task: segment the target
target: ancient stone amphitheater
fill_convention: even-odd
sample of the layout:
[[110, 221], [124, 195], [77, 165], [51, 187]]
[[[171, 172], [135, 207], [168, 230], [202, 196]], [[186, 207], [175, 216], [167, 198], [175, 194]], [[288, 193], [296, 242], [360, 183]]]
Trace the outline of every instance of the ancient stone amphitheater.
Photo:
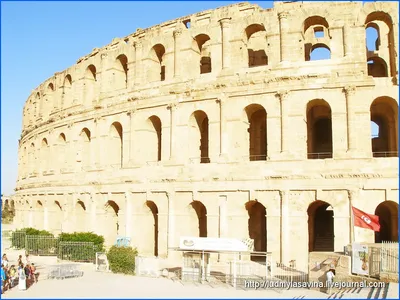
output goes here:
[[[341, 251], [352, 239], [350, 211], [352, 205], [368, 213], [380, 215], [382, 229], [379, 234], [359, 228], [355, 230], [355, 240], [367, 242], [397, 240], [398, 182], [398, 4], [393, 2], [328, 2], [324, 3], [276, 2], [272, 9], [263, 9], [256, 5], [241, 3], [180, 18], [119, 38], [79, 59], [76, 64], [46, 80], [31, 93], [23, 109], [23, 128], [19, 145], [19, 173], [14, 202], [17, 226], [43, 228], [57, 233], [88, 230], [104, 235], [108, 244], [113, 244], [118, 236], [129, 236], [142, 255], [168, 256], [183, 236], [250, 238], [255, 239], [255, 250], [271, 252], [277, 261], [306, 260], [310, 251]], [[367, 49], [367, 33], [371, 30], [376, 33], [373, 49]], [[315, 52], [325, 50], [326, 59], [316, 59]], [[371, 122], [380, 130], [372, 137]]]

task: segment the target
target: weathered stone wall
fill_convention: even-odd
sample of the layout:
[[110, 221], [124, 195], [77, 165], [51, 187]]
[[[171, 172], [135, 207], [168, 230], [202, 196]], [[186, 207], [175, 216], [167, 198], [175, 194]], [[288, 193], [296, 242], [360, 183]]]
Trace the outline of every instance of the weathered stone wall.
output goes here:
[[[380, 203], [394, 202], [393, 214], [397, 214], [398, 198], [397, 112], [398, 104], [398, 3], [389, 2], [358, 3], [354, 2], [296, 3], [275, 3], [274, 8], [264, 10], [255, 5], [243, 3], [203, 12], [161, 24], [145, 30], [140, 29], [126, 38], [118, 39], [78, 60], [77, 64], [49, 78], [33, 91], [23, 110], [23, 127], [19, 150], [19, 173], [15, 198], [17, 226], [33, 226], [54, 231], [91, 230], [105, 235], [108, 243], [113, 244], [117, 235], [129, 235], [141, 254], [166, 256], [171, 253], [167, 248], [177, 246], [181, 235], [263, 239], [259, 236], [265, 234], [267, 246], [259, 247], [272, 253], [276, 260], [286, 263], [293, 259], [306, 264], [314, 229], [309, 227], [314, 217], [310, 211], [322, 203], [333, 207], [334, 251], [341, 251], [350, 241], [350, 204], [372, 214]], [[378, 28], [380, 47], [374, 52], [366, 50], [366, 27]], [[311, 51], [318, 46], [329, 48], [331, 55], [327, 60], [308, 61]], [[355, 241], [375, 242], [373, 232], [356, 228]], [[381, 135], [376, 143], [371, 140], [371, 119], [380, 125]], [[259, 225], [250, 225], [249, 215], [257, 215]], [[373, 60], [376, 72], [368, 69], [367, 60]], [[316, 38], [314, 32], [320, 31], [325, 36]]]

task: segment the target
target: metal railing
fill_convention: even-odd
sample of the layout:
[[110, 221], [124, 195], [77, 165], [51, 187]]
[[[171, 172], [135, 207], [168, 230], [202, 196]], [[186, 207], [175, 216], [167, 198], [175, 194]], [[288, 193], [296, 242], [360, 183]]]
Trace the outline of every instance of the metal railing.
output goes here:
[[323, 152], [319, 153], [308, 153], [307, 155], [308, 159], [326, 159], [333, 158], [333, 153], [331, 152]]
[[384, 152], [373, 152], [373, 157], [377, 158], [388, 157], [398, 157], [398, 152], [396, 151], [388, 151]]
[[397, 242], [382, 242], [380, 250], [381, 272], [395, 273], [399, 273], [399, 243]]

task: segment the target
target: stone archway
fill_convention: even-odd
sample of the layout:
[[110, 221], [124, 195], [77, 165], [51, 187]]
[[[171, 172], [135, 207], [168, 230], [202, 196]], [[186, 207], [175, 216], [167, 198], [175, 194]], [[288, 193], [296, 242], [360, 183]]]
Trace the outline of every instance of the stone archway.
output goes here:
[[379, 232], [375, 232], [375, 243], [380, 243], [388, 241], [398, 242], [398, 203], [391, 201], [384, 201], [378, 205], [375, 211], [375, 215], [379, 216], [380, 230]]
[[197, 215], [198, 221], [199, 238], [200, 237], [207, 237], [207, 210], [203, 203], [199, 201], [193, 201], [190, 205], [195, 211]]
[[117, 239], [119, 232], [119, 221], [118, 214], [120, 209], [116, 202], [110, 200], [105, 204], [104, 209], [105, 209], [104, 216], [104, 234], [106, 242], [106, 243], [111, 245], [115, 243]]
[[152, 201], [146, 201], [146, 205], [149, 209], [153, 217], [154, 223], [154, 237], [153, 241], [154, 245], [154, 256], [156, 257], [158, 256], [159, 238], [158, 240], [159, 230], [158, 213], [158, 208], [156, 204]]
[[[261, 252], [267, 252], [267, 239], [266, 216], [266, 209], [264, 205], [259, 202], [255, 201], [248, 201], [245, 206], [248, 212], [249, 218], [248, 223], [249, 237], [254, 240], [254, 251]], [[257, 261], [265, 261], [265, 257], [253, 255], [250, 260]]]
[[309, 247], [309, 252], [317, 251], [326, 252], [330, 252], [334, 251], [334, 215], [332, 206], [328, 203], [323, 201], [318, 200], [309, 205], [307, 212], [308, 216]]

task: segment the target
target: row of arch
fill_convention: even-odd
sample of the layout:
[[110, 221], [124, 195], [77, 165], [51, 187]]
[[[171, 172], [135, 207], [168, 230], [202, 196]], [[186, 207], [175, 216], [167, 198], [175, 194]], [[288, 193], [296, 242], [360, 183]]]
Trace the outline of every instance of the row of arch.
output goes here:
[[[383, 77], [394, 76], [396, 72], [393, 26], [392, 19], [389, 14], [382, 12], [373, 12], [367, 16], [365, 21], [366, 35], [366, 51], [368, 67], [368, 75], [376, 77]], [[330, 40], [329, 25], [325, 18], [320, 16], [313, 16], [307, 18], [304, 22], [303, 32], [304, 40], [305, 60], [324, 59], [330, 58]], [[50, 95], [56, 90], [54, 85], [51, 81], [47, 86], [42, 96], [37, 92], [33, 98], [29, 100], [28, 111], [36, 118], [42, 116], [42, 112], [51, 109], [48, 105], [54, 105], [60, 108], [71, 106], [75, 98], [72, 92], [73, 77], [68, 73], [63, 80], [60, 104], [50, 103], [56, 100]], [[254, 67], [268, 65], [268, 51], [269, 45], [266, 41], [266, 30], [264, 24], [251, 24], [245, 28], [244, 33], [247, 51], [248, 67]], [[212, 72], [212, 63], [211, 46], [212, 40], [209, 35], [202, 33], [194, 37], [192, 45], [194, 54], [193, 59], [198, 61], [198, 72], [202, 74]], [[162, 81], [166, 79], [166, 72], [165, 57], [166, 49], [164, 45], [160, 43], [153, 46], [145, 56], [148, 62], [149, 74], [148, 81]], [[83, 79], [84, 95], [78, 98], [83, 97], [83, 103], [86, 107], [96, 103], [97, 85], [97, 68], [93, 63], [86, 67]], [[120, 54], [115, 59], [112, 71], [112, 83], [115, 90], [128, 89], [128, 57], [124, 54]], [[373, 37], [368, 34], [368, 30], [375, 30]], [[368, 45], [375, 44], [375, 49], [369, 50]], [[368, 41], [371, 37], [375, 42]]]
[[[310, 204], [307, 210], [308, 220], [309, 252], [318, 251], [329, 252], [334, 251], [334, 212], [332, 207], [328, 202], [317, 200]], [[266, 252], [268, 248], [267, 241], [267, 214], [266, 207], [261, 203], [257, 201], [248, 201], [244, 207], [249, 215], [248, 224], [248, 233], [250, 238], [254, 240], [254, 250]], [[381, 227], [380, 231], [375, 233], [375, 243], [380, 243], [384, 241], [398, 241], [398, 203], [391, 201], [384, 201], [376, 207], [374, 214], [378, 216]], [[198, 237], [208, 237], [207, 208], [201, 201], [194, 201], [189, 204], [190, 211], [197, 220]], [[111, 233], [108, 234], [108, 238], [115, 239], [119, 233], [119, 221], [118, 216], [120, 208], [116, 202], [109, 200], [103, 207], [106, 222], [109, 229], [114, 228]], [[152, 215], [154, 230], [152, 234], [153, 236], [154, 255], [158, 257], [159, 226], [158, 217], [159, 209], [155, 202], [151, 201], [147, 201], [143, 204], [147, 207], [148, 212]], [[74, 212], [74, 216], [77, 224], [84, 224], [84, 221], [87, 216], [87, 209], [84, 203], [80, 200], [75, 203]], [[61, 225], [63, 208], [58, 201], [55, 201], [51, 207], [51, 211], [57, 214], [54, 220], [57, 224], [53, 224], [53, 228]], [[34, 210], [36, 214], [35, 219], [40, 220], [43, 216], [43, 205], [40, 201], [36, 201], [35, 206], [29, 208]], [[35, 225], [42, 229], [43, 224], [36, 223]], [[75, 230], [85, 230], [84, 226]], [[257, 261], [257, 256], [252, 258]]]
[[[376, 132], [371, 134], [372, 153], [374, 157], [389, 157], [398, 155], [397, 140], [398, 104], [394, 99], [386, 97], [379, 97], [373, 101], [370, 108], [371, 114], [371, 122], [375, 127]], [[332, 120], [332, 112], [329, 104], [325, 100], [317, 99], [308, 102], [306, 109], [307, 131], [307, 147], [308, 159], [324, 159], [333, 157]], [[242, 129], [248, 131], [249, 161], [267, 160], [268, 154], [268, 142], [267, 113], [264, 107], [258, 104], [251, 104], [244, 109], [247, 120], [247, 127]], [[190, 140], [195, 142], [188, 143], [190, 158], [196, 162], [205, 163], [211, 162], [209, 152], [209, 117], [203, 110], [197, 110], [190, 116], [188, 124]], [[146, 150], [143, 154], [146, 162], [162, 161], [162, 123], [160, 118], [154, 115], [147, 119], [146, 129], [140, 139], [146, 142]], [[123, 129], [121, 123], [115, 122], [110, 125], [106, 144], [108, 164], [118, 166], [123, 166], [124, 144]], [[77, 150], [80, 156], [75, 160], [84, 166], [88, 166], [95, 163], [91, 154], [93, 150], [91, 143], [92, 135], [89, 129], [85, 127], [80, 132]], [[67, 136], [62, 132], [58, 137], [56, 148], [52, 151], [57, 151], [61, 165], [66, 166], [68, 157], [66, 152]], [[22, 153], [32, 169], [29, 171], [36, 171], [35, 157], [37, 149], [32, 141], [29, 147], [24, 146]], [[45, 171], [49, 162], [50, 148], [47, 139], [43, 137], [40, 149], [40, 165]], [[25, 170], [27, 162], [23, 159], [22, 163]]]

